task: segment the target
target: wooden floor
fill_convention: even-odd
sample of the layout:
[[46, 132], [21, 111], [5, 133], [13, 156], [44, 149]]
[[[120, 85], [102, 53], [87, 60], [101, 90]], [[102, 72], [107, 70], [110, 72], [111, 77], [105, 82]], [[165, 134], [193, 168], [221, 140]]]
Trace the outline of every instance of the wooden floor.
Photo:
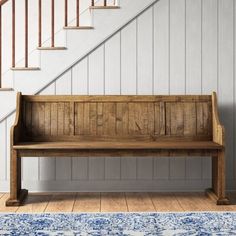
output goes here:
[[159, 211], [157, 212], [180, 211], [236, 211], [236, 193], [232, 193], [228, 194], [233, 205], [225, 206], [218, 206], [211, 200], [202, 193], [80, 193], [34, 194], [30, 194], [24, 206], [18, 207], [5, 207], [5, 202], [9, 195], [10, 194], [0, 194], [0, 212], [26, 212], [30, 213], [51, 212], [152, 212]]

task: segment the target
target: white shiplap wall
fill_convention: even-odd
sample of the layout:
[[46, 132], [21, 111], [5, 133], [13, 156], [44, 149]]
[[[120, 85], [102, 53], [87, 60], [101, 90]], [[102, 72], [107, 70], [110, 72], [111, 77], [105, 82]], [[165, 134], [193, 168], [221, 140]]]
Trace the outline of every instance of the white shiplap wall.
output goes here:
[[[235, 179], [236, 175], [235, 165], [236, 161], [234, 144], [236, 131], [235, 126], [236, 92], [235, 75], [235, 0], [160, 0], [141, 15], [134, 20], [79, 62], [44, 90], [41, 94], [172, 94], [209, 94], [214, 90], [218, 92], [221, 116], [223, 122], [226, 128], [227, 150], [227, 188], [236, 189]], [[24, 185], [34, 191], [42, 190], [91, 191], [131, 191], [198, 190], [210, 186], [211, 170], [210, 158], [141, 158], [116, 158], [38, 158], [24, 159], [23, 166], [23, 173]], [[6, 190], [9, 177], [9, 128], [13, 121], [14, 114], [0, 124], [0, 150], [1, 154], [0, 163], [0, 190]]]

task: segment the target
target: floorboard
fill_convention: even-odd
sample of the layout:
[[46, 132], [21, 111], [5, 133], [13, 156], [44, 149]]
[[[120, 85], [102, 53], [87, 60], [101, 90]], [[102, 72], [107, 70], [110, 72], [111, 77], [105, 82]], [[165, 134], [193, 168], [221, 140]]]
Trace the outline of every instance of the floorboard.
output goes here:
[[6, 200], [9, 198], [9, 194], [7, 193], [3, 195], [0, 199], [0, 212], [16, 212], [18, 209], [18, 207], [6, 207], [5, 204]]
[[123, 193], [102, 193], [101, 196], [101, 212], [126, 212], [128, 211], [125, 194]]
[[34, 195], [36, 194], [30, 194], [27, 199], [24, 205], [19, 207], [17, 211], [17, 213], [21, 213], [25, 212], [30, 213], [43, 213], [46, 209], [48, 205], [50, 200], [52, 197], [52, 195], [46, 194], [40, 194]]
[[204, 193], [179, 193], [175, 195], [179, 203], [185, 212], [186, 211], [230, 211], [232, 210], [231, 206], [218, 206], [211, 200], [206, 197]]
[[148, 193], [126, 193], [126, 199], [128, 207], [128, 210], [131, 212], [155, 212], [155, 208], [151, 199]]
[[204, 193], [57, 193], [53, 194], [49, 193], [30, 194], [24, 205], [19, 207], [5, 207], [5, 202], [8, 198], [9, 194], [0, 193], [0, 212], [15, 212], [20, 213], [24, 212], [31, 213], [54, 212], [156, 212], [168, 212], [191, 211], [236, 211], [236, 192], [232, 192], [228, 194], [232, 205], [226, 206], [217, 206], [214, 201], [206, 197]]
[[101, 202], [100, 193], [77, 193], [76, 199], [75, 202], [73, 209], [73, 212], [100, 212], [101, 210]]
[[48, 204], [45, 210], [45, 212], [72, 212], [74, 205], [76, 197], [76, 193], [64, 193], [62, 194], [54, 194]]
[[151, 198], [156, 211], [159, 212], [174, 212], [183, 211], [183, 208], [182, 208], [174, 194], [170, 193], [150, 193], [150, 196]]

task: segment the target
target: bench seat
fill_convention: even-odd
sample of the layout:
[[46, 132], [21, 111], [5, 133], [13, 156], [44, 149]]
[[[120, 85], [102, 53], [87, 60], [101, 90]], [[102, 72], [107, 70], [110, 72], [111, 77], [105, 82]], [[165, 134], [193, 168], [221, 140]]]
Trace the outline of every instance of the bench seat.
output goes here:
[[49, 149], [53, 150], [64, 149], [73, 149], [77, 150], [96, 149], [113, 149], [111, 150], [118, 149], [157, 149], [187, 149], [191, 150], [196, 149], [211, 149], [218, 150], [223, 149], [223, 145], [218, 144], [212, 141], [171, 141], [159, 142], [151, 141], [153, 142], [130, 141], [121, 142], [111, 141], [81, 141], [79, 142], [23, 142], [13, 146], [13, 149], [17, 149], [24, 150], [28, 149], [33, 150], [38, 150]]
[[212, 188], [205, 193], [219, 204], [230, 204], [225, 194], [225, 131], [219, 120], [216, 93], [209, 95], [203, 95], [133, 96], [113, 96], [101, 95], [95, 96], [47, 95], [33, 96], [17, 94], [17, 105], [15, 122], [11, 129], [10, 188], [10, 197], [6, 202], [6, 206], [18, 206], [22, 204], [27, 196], [28, 191], [22, 187], [21, 161], [23, 157], [29, 158], [36, 157], [58, 158], [62, 157], [69, 158], [74, 157], [78, 158], [91, 157], [149, 157], [153, 158], [174, 157], [211, 157], [212, 165]]

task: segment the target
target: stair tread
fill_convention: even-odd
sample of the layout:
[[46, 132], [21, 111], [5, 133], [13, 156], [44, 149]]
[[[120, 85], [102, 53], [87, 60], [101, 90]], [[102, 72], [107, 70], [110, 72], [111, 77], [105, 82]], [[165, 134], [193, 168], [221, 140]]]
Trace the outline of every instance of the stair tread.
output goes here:
[[67, 48], [62, 46], [60, 47], [37, 47], [38, 50], [66, 50]]
[[4, 91], [11, 92], [15, 90], [12, 88], [0, 88], [1, 93], [2, 92], [6, 92]]
[[90, 6], [90, 9], [120, 9], [120, 6]]
[[18, 71], [33, 71], [40, 70], [40, 68], [38, 67], [11, 67], [11, 70]]
[[78, 29], [84, 30], [82, 29], [86, 30], [89, 29], [94, 29], [94, 27], [92, 26], [65, 26], [62, 28], [67, 29], [77, 29], [80, 30]]

